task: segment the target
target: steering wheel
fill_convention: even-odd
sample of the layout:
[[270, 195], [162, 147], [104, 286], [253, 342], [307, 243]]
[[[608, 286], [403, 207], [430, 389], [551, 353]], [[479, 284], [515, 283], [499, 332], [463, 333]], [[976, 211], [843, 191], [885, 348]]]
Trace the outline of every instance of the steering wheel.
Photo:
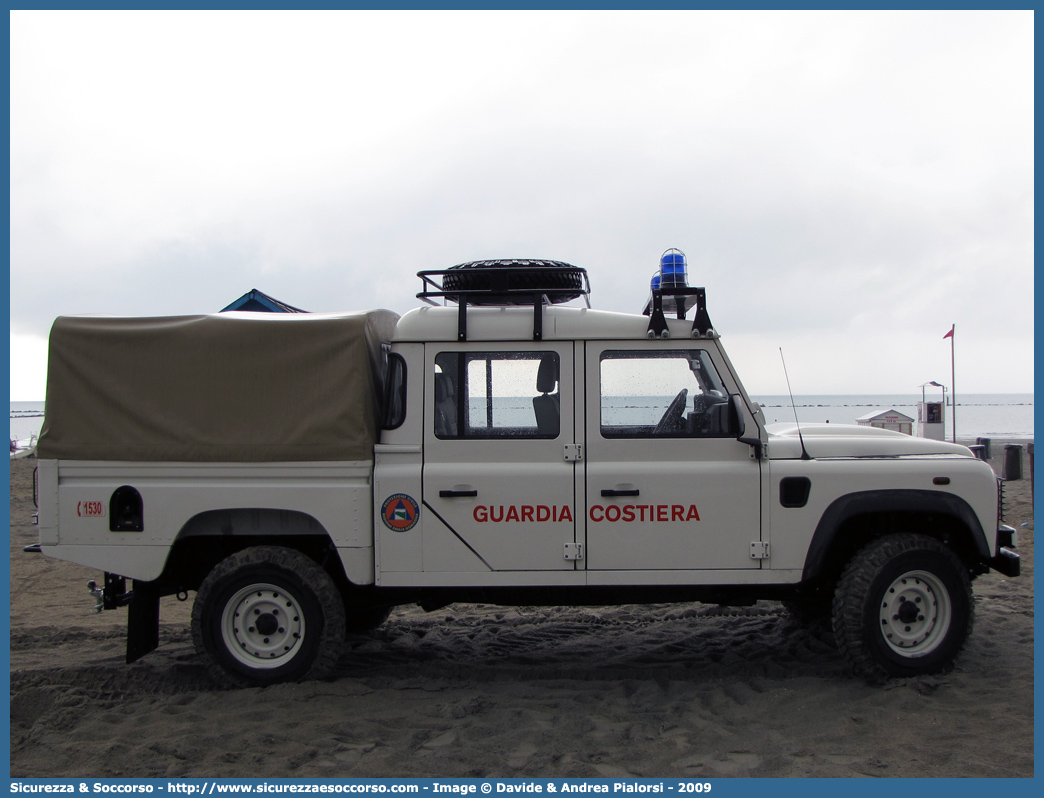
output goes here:
[[674, 398], [659, 421], [654, 428], [652, 434], [655, 435], [662, 435], [668, 432], [672, 432], [680, 429], [683, 415], [685, 407], [688, 389], [683, 388]]

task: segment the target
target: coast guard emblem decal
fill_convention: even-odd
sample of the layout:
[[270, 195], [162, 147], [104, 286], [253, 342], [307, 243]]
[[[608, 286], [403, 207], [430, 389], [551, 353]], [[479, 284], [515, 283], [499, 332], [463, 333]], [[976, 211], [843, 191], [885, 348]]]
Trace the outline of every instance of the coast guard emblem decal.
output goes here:
[[413, 528], [419, 520], [419, 505], [410, 495], [400, 493], [390, 495], [382, 505], [381, 515], [382, 521], [386, 527], [394, 531], [404, 532]]

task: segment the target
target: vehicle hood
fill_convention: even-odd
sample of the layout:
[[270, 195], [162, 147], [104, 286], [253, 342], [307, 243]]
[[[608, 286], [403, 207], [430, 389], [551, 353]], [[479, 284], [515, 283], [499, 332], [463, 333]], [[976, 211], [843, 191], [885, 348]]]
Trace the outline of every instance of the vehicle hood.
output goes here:
[[970, 449], [962, 445], [916, 437], [893, 431], [858, 425], [812, 423], [800, 425], [800, 438], [797, 424], [791, 423], [776, 423], [767, 426], [769, 459], [794, 459], [802, 457], [802, 439], [806, 450], [812, 458], [941, 456], [974, 457]]

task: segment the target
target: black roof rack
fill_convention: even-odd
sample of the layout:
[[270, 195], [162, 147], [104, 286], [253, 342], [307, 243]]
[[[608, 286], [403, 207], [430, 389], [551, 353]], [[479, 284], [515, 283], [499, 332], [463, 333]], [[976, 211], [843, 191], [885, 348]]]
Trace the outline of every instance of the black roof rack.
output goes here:
[[458, 306], [458, 341], [467, 341], [467, 306], [532, 306], [534, 311], [534, 340], [542, 340], [542, 310], [544, 305], [565, 302], [582, 296], [589, 308], [590, 286], [586, 270], [560, 261], [518, 259], [481, 261], [460, 264], [449, 269], [420, 271], [416, 274], [422, 279], [422, 291], [415, 296], [430, 305], [437, 305], [436, 298], [456, 302]]

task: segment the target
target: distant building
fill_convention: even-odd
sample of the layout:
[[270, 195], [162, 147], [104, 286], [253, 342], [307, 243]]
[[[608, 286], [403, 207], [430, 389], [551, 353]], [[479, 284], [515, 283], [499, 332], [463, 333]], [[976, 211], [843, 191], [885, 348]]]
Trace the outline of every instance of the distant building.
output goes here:
[[908, 435], [912, 435], [913, 418], [893, 409], [872, 412], [856, 419], [859, 425], [868, 426], [900, 432]]
[[308, 312], [289, 305], [263, 293], [257, 289], [253, 289], [224, 308], [219, 312], [236, 311], [253, 311], [268, 312], [301, 313]]

